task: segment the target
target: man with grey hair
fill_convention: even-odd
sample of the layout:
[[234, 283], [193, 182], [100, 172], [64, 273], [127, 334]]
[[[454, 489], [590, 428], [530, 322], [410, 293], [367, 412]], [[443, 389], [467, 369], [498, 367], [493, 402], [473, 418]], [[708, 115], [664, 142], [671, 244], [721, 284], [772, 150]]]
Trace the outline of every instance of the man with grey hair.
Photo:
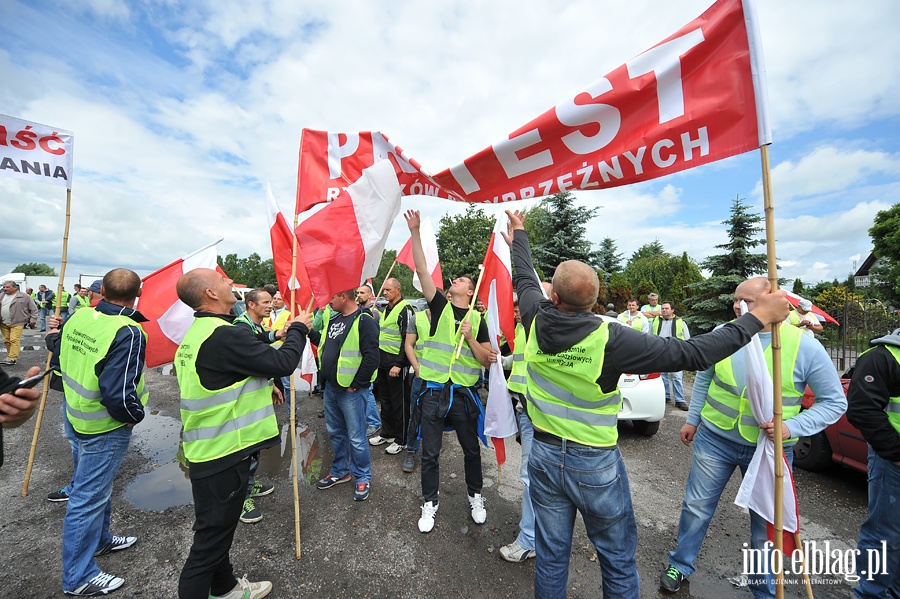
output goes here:
[[656, 318], [661, 316], [661, 306], [659, 302], [659, 295], [652, 292], [648, 294], [648, 304], [643, 305], [640, 310], [643, 315], [651, 322]]
[[824, 328], [816, 316], [812, 311], [812, 302], [807, 299], [801, 299], [798, 303], [797, 310], [791, 312], [786, 322], [803, 330], [806, 335], [812, 337], [823, 332]]
[[3, 281], [2, 292], [0, 296], [0, 334], [2, 334], [7, 352], [7, 359], [0, 363], [4, 365], [16, 365], [20, 350], [21, 335], [26, 325], [35, 322], [38, 317], [38, 311], [33, 299], [19, 290], [17, 284], [13, 281]]

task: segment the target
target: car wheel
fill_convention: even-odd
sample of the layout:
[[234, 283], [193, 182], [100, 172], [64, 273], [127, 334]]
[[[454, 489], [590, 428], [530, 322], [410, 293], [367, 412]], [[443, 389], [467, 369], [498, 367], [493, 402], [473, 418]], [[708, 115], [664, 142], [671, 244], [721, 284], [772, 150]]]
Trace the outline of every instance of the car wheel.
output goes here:
[[657, 433], [661, 422], [651, 422], [639, 420], [634, 420], [632, 423], [637, 433], [643, 436], [650, 437]]
[[793, 465], [808, 471], [820, 471], [829, 467], [832, 462], [832, 450], [829, 442], [824, 432], [821, 432], [814, 435], [806, 437], [800, 437], [793, 449], [794, 453]]

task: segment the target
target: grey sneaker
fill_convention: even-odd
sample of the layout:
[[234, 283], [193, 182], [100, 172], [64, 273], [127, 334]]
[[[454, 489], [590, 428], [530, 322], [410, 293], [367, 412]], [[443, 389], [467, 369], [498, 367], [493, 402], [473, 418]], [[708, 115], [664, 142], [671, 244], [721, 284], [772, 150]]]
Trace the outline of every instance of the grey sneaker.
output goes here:
[[104, 595], [121, 587], [124, 583], [124, 579], [105, 573], [101, 572], [88, 582], [72, 590], [64, 591], [65, 594], [76, 596], [89, 596]]
[[98, 557], [114, 551], [120, 551], [128, 548], [135, 544], [137, 540], [137, 537], [125, 537], [113, 535], [111, 541], [102, 547], [100, 547], [93, 556]]
[[416, 465], [416, 453], [409, 452], [408, 451], [401, 468], [404, 473], [410, 473], [414, 472]]
[[255, 497], [264, 496], [270, 494], [274, 491], [274, 485], [259, 482], [255, 482], [251, 489], [250, 497]]
[[251, 582], [245, 577], [237, 579], [237, 585], [225, 595], [219, 596], [215, 596], [209, 595], [210, 599], [260, 599], [269, 595], [273, 587], [272, 583], [268, 581]]
[[46, 500], [52, 502], [66, 502], [70, 499], [64, 487], [58, 491], [49, 493], [46, 497]]
[[534, 558], [536, 554], [535, 549], [526, 549], [520, 546], [517, 541], [513, 542], [500, 548], [500, 554], [503, 559], [508, 562], [517, 563], [523, 562], [530, 558]]
[[660, 576], [660, 588], [665, 591], [672, 593], [676, 592], [680, 589], [682, 581], [684, 580], [684, 576], [678, 569], [671, 565]]

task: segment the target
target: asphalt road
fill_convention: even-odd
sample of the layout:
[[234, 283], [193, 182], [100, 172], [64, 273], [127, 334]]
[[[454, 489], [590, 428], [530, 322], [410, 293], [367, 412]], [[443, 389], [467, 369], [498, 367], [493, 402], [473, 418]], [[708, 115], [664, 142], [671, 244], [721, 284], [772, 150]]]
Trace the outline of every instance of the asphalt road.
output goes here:
[[[374, 447], [372, 496], [368, 502], [353, 502], [351, 484], [319, 492], [310, 483], [330, 465], [330, 450], [322, 419], [316, 418], [322, 399], [303, 395], [297, 407], [303, 476], [299, 483], [302, 557], [295, 559], [294, 504], [289, 472], [291, 462], [276, 447], [264, 454], [259, 477], [276, 485], [275, 493], [257, 501], [265, 517], [260, 523], [239, 525], [231, 555], [237, 574], [274, 582], [272, 597], [527, 597], [533, 594], [534, 561], [512, 565], [500, 560], [498, 548], [516, 538], [521, 492], [518, 445], [508, 441], [508, 460], [499, 474], [493, 450], [483, 449], [487, 522], [479, 527], [469, 519], [461, 453], [453, 434], [446, 435], [441, 464], [441, 503], [434, 532], [423, 536], [415, 527], [421, 505], [419, 473], [401, 473], [402, 456], [389, 456]], [[189, 482], [178, 461], [178, 395], [174, 376], [149, 371], [150, 415], [138, 428], [114, 486], [112, 532], [139, 536], [138, 544], [126, 551], [101, 557], [100, 567], [127, 580], [118, 597], [175, 597], [179, 573], [191, 544], [193, 516]], [[0, 597], [61, 597], [61, 534], [65, 505], [45, 502], [44, 495], [65, 485], [71, 474], [71, 456], [61, 428], [60, 394], [51, 391], [45, 410], [28, 497], [20, 496], [35, 420], [4, 433], [6, 462], [0, 471], [4, 516], [0, 521]], [[629, 473], [639, 531], [638, 563], [642, 580], [641, 597], [658, 597], [657, 579], [666, 562], [666, 552], [673, 547], [691, 452], [678, 441], [678, 432], [687, 415], [670, 407], [658, 433], [650, 438], [638, 436], [629, 424], [620, 424], [620, 443]], [[796, 471], [801, 506], [803, 538], [835, 550], [852, 550], [866, 509], [865, 476], [836, 467], [822, 475]], [[752, 596], [739, 585], [743, 544], [749, 540], [749, 516], [731, 502], [740, 483], [736, 474], [725, 492], [698, 561], [698, 571], [676, 596], [715, 599]], [[579, 521], [576, 525], [568, 590], [572, 598], [600, 597], [597, 558]], [[846, 597], [850, 589], [841, 576], [817, 576], [814, 585], [815, 597]], [[21, 375], [29, 365], [43, 364], [47, 352], [27, 348], [10, 372]], [[42, 345], [39, 336], [27, 330], [24, 341], [29, 346]], [[798, 585], [788, 585], [786, 597], [806, 596]], [[278, 421], [287, 424], [287, 410], [281, 408]]]

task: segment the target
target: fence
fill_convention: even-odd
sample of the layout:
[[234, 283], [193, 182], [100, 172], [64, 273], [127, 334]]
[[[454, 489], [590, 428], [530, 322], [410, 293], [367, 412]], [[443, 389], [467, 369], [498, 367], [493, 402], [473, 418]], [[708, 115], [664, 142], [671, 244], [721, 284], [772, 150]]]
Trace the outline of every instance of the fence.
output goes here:
[[823, 334], [817, 336], [827, 350], [839, 373], [844, 373], [854, 365], [860, 353], [868, 349], [870, 340], [890, 333], [900, 327], [900, 318], [895, 311], [890, 310], [878, 300], [868, 300], [858, 301], [854, 300], [827, 312], [839, 322], [840, 326], [826, 322]]

